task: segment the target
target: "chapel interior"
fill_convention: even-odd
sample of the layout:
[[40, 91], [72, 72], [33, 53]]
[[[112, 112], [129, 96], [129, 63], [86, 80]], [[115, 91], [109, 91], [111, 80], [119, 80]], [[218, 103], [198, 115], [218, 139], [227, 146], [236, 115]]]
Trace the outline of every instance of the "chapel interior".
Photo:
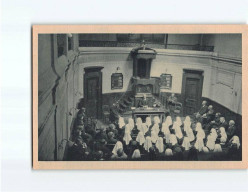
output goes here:
[[[242, 38], [241, 34], [72, 34], [38, 34], [38, 161], [123, 160], [242, 160], [242, 154]], [[164, 128], [167, 123], [170, 134], [176, 135], [176, 140], [167, 139]], [[192, 137], [187, 143], [185, 137], [190, 138], [187, 131], [185, 120], [190, 123], [189, 131], [193, 132]], [[213, 134], [217, 136], [211, 147], [210, 138]], [[199, 128], [204, 135], [203, 142], [199, 142], [200, 132]], [[142, 139], [138, 136], [142, 130]], [[153, 132], [158, 131], [155, 138]]]

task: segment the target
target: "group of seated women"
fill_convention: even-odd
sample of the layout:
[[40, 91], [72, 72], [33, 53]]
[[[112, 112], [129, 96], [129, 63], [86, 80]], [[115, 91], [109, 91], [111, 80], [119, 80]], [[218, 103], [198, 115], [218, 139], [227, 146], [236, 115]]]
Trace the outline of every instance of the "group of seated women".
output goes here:
[[235, 128], [235, 124], [233, 120], [229, 121], [229, 124], [223, 122], [223, 118], [219, 121], [220, 116], [217, 112], [215, 119], [207, 124], [205, 129], [202, 128], [201, 122], [193, 121], [188, 115], [184, 118], [177, 116], [173, 122], [171, 116], [167, 116], [164, 122], [161, 122], [159, 117], [155, 116], [152, 120], [149, 116], [143, 122], [141, 118], [137, 118], [135, 122], [132, 118], [127, 118], [126, 120], [121, 116], [116, 123], [111, 124], [106, 128], [95, 128], [93, 124], [91, 126], [83, 124], [84, 116], [80, 116], [76, 126], [74, 139], [75, 143], [70, 149], [70, 160], [176, 160], [240, 160], [241, 156], [240, 153], [241, 149], [240, 140], [233, 130]]

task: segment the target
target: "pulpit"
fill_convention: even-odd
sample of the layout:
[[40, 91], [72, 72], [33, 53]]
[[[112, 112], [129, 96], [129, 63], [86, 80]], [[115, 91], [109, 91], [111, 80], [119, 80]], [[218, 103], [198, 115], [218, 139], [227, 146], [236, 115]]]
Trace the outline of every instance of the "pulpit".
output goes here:
[[152, 94], [153, 92], [156, 80], [155, 79], [150, 77], [150, 73], [152, 64], [152, 60], [155, 59], [156, 55], [156, 51], [150, 48], [146, 47], [144, 41], [141, 47], [133, 49], [131, 53], [132, 54], [133, 62], [133, 79], [132, 77], [133, 90], [135, 97], [135, 107], [138, 107], [138, 104], [141, 100], [145, 94], [147, 98], [148, 106], [152, 107], [154, 99]]

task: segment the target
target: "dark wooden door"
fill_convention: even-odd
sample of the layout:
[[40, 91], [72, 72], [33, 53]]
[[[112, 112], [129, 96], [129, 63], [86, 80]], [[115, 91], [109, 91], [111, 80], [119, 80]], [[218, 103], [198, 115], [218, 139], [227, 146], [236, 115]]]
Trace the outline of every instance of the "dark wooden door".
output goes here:
[[84, 84], [84, 94], [85, 102], [86, 114], [88, 117], [99, 118], [97, 119], [101, 118], [102, 108], [102, 73], [101, 71], [102, 67], [98, 68], [94, 67], [87, 67], [86, 69], [85, 67]]
[[183, 77], [182, 93], [183, 105], [183, 109], [184, 115], [191, 115], [196, 112], [197, 112], [199, 108], [201, 103], [202, 91], [203, 77], [202, 75], [203, 71], [191, 70], [184, 70]]

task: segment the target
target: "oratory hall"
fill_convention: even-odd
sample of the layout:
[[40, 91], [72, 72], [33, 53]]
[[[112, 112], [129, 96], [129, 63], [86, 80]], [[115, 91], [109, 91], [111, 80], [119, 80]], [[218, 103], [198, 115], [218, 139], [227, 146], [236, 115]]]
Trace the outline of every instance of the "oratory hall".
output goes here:
[[242, 34], [72, 34], [38, 34], [38, 161], [231, 161], [238, 161], [242, 159]]

